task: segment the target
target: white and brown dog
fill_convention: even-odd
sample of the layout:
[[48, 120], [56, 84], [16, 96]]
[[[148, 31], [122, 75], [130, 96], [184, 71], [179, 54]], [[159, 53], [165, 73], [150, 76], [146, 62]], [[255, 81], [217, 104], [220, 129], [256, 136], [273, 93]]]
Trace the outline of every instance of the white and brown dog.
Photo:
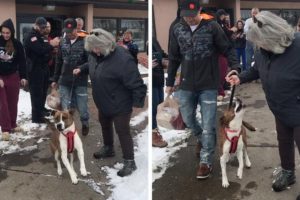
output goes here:
[[[84, 160], [84, 154], [82, 142], [77, 132], [73, 118], [73, 113], [69, 111], [56, 111], [53, 113], [54, 123], [54, 128], [52, 124], [52, 134], [50, 146], [53, 154], [57, 163], [57, 171], [60, 176], [62, 174], [62, 170], [60, 160], [59, 158], [60, 154], [63, 163], [67, 169], [71, 178], [73, 185], [78, 183], [77, 175], [74, 169], [73, 164], [74, 157], [73, 154], [74, 149], [76, 149], [78, 156], [80, 164], [80, 171], [82, 176], [87, 176], [87, 173]], [[69, 161], [67, 155], [70, 154], [70, 163]]]
[[239, 165], [237, 173], [237, 178], [242, 179], [244, 163], [243, 157], [245, 156], [245, 163], [246, 167], [251, 168], [251, 163], [248, 156], [247, 152], [246, 131], [245, 127], [253, 132], [256, 129], [246, 122], [243, 121], [244, 111], [245, 113], [245, 107], [240, 99], [236, 99], [236, 101], [233, 106], [233, 107], [225, 111], [220, 119], [219, 133], [220, 139], [220, 160], [222, 175], [222, 185], [225, 189], [229, 186], [229, 182], [227, 177], [226, 168], [226, 164], [229, 160], [231, 155], [235, 154], [237, 157]]

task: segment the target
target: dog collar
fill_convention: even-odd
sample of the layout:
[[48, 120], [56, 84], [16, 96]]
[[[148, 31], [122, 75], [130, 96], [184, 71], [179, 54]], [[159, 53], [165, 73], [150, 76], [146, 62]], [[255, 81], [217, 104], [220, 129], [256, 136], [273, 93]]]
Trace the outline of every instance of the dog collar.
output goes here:
[[236, 130], [228, 128], [225, 128], [225, 131], [228, 133], [236, 133], [240, 131], [238, 129]]

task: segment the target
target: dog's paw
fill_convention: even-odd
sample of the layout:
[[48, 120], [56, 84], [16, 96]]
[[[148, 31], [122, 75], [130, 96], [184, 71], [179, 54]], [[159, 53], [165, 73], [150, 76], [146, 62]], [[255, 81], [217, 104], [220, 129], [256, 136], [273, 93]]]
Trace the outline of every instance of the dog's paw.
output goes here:
[[222, 187], [227, 188], [229, 187], [229, 183], [228, 180], [222, 180]]
[[78, 184], [78, 179], [75, 175], [74, 177], [71, 177], [72, 183], [74, 184]]
[[251, 162], [248, 160], [246, 160], [245, 164], [246, 168], [251, 168]]
[[240, 179], [242, 179], [242, 176], [243, 170], [238, 169], [237, 173], [237, 177]]
[[62, 174], [62, 170], [63, 169], [59, 168], [57, 170], [58, 175], [61, 176]]
[[86, 175], [87, 177], [87, 173], [86, 169], [80, 169], [81, 173], [81, 175], [85, 177]]

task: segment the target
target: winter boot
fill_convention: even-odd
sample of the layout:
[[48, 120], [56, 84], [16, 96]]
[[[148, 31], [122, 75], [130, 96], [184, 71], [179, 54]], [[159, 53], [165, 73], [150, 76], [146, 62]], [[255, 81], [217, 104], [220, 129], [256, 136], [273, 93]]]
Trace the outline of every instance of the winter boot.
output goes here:
[[154, 147], [158, 147], [162, 148], [167, 146], [169, 144], [165, 141], [164, 141], [161, 135], [158, 130], [159, 129], [153, 129], [152, 132], [152, 146]]
[[127, 176], [131, 174], [133, 174], [131, 173], [137, 169], [137, 168], [134, 160], [124, 160], [124, 165], [122, 169], [117, 172], [117, 175], [121, 177]]
[[101, 151], [96, 152], [93, 154], [94, 158], [99, 159], [104, 158], [113, 157], [115, 156], [115, 152], [113, 146], [104, 146], [99, 150]]
[[284, 190], [287, 189], [288, 186], [293, 184], [297, 181], [295, 180], [296, 178], [294, 172], [294, 170], [288, 170], [282, 169], [278, 174], [273, 181], [272, 187], [275, 192], [279, 192]]
[[82, 132], [81, 132], [83, 136], [87, 136], [89, 132], [89, 126], [85, 124], [82, 124]]

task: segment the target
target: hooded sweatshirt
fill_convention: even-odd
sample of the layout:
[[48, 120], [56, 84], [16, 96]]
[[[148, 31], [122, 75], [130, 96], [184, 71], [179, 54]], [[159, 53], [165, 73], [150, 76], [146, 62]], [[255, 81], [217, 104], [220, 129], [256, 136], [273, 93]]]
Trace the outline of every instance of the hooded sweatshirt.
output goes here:
[[26, 77], [26, 63], [24, 49], [21, 43], [21, 42], [14, 38], [15, 31], [13, 23], [11, 19], [7, 19], [9, 20], [4, 21], [0, 27], [1, 31], [3, 26], [4, 27], [8, 28], [11, 32], [11, 39], [13, 43], [14, 49], [15, 50], [11, 53], [6, 51], [6, 45], [8, 41], [7, 42], [1, 34], [0, 38], [0, 76], [3, 76], [12, 74], [17, 72], [18, 70], [21, 79], [25, 79]]

